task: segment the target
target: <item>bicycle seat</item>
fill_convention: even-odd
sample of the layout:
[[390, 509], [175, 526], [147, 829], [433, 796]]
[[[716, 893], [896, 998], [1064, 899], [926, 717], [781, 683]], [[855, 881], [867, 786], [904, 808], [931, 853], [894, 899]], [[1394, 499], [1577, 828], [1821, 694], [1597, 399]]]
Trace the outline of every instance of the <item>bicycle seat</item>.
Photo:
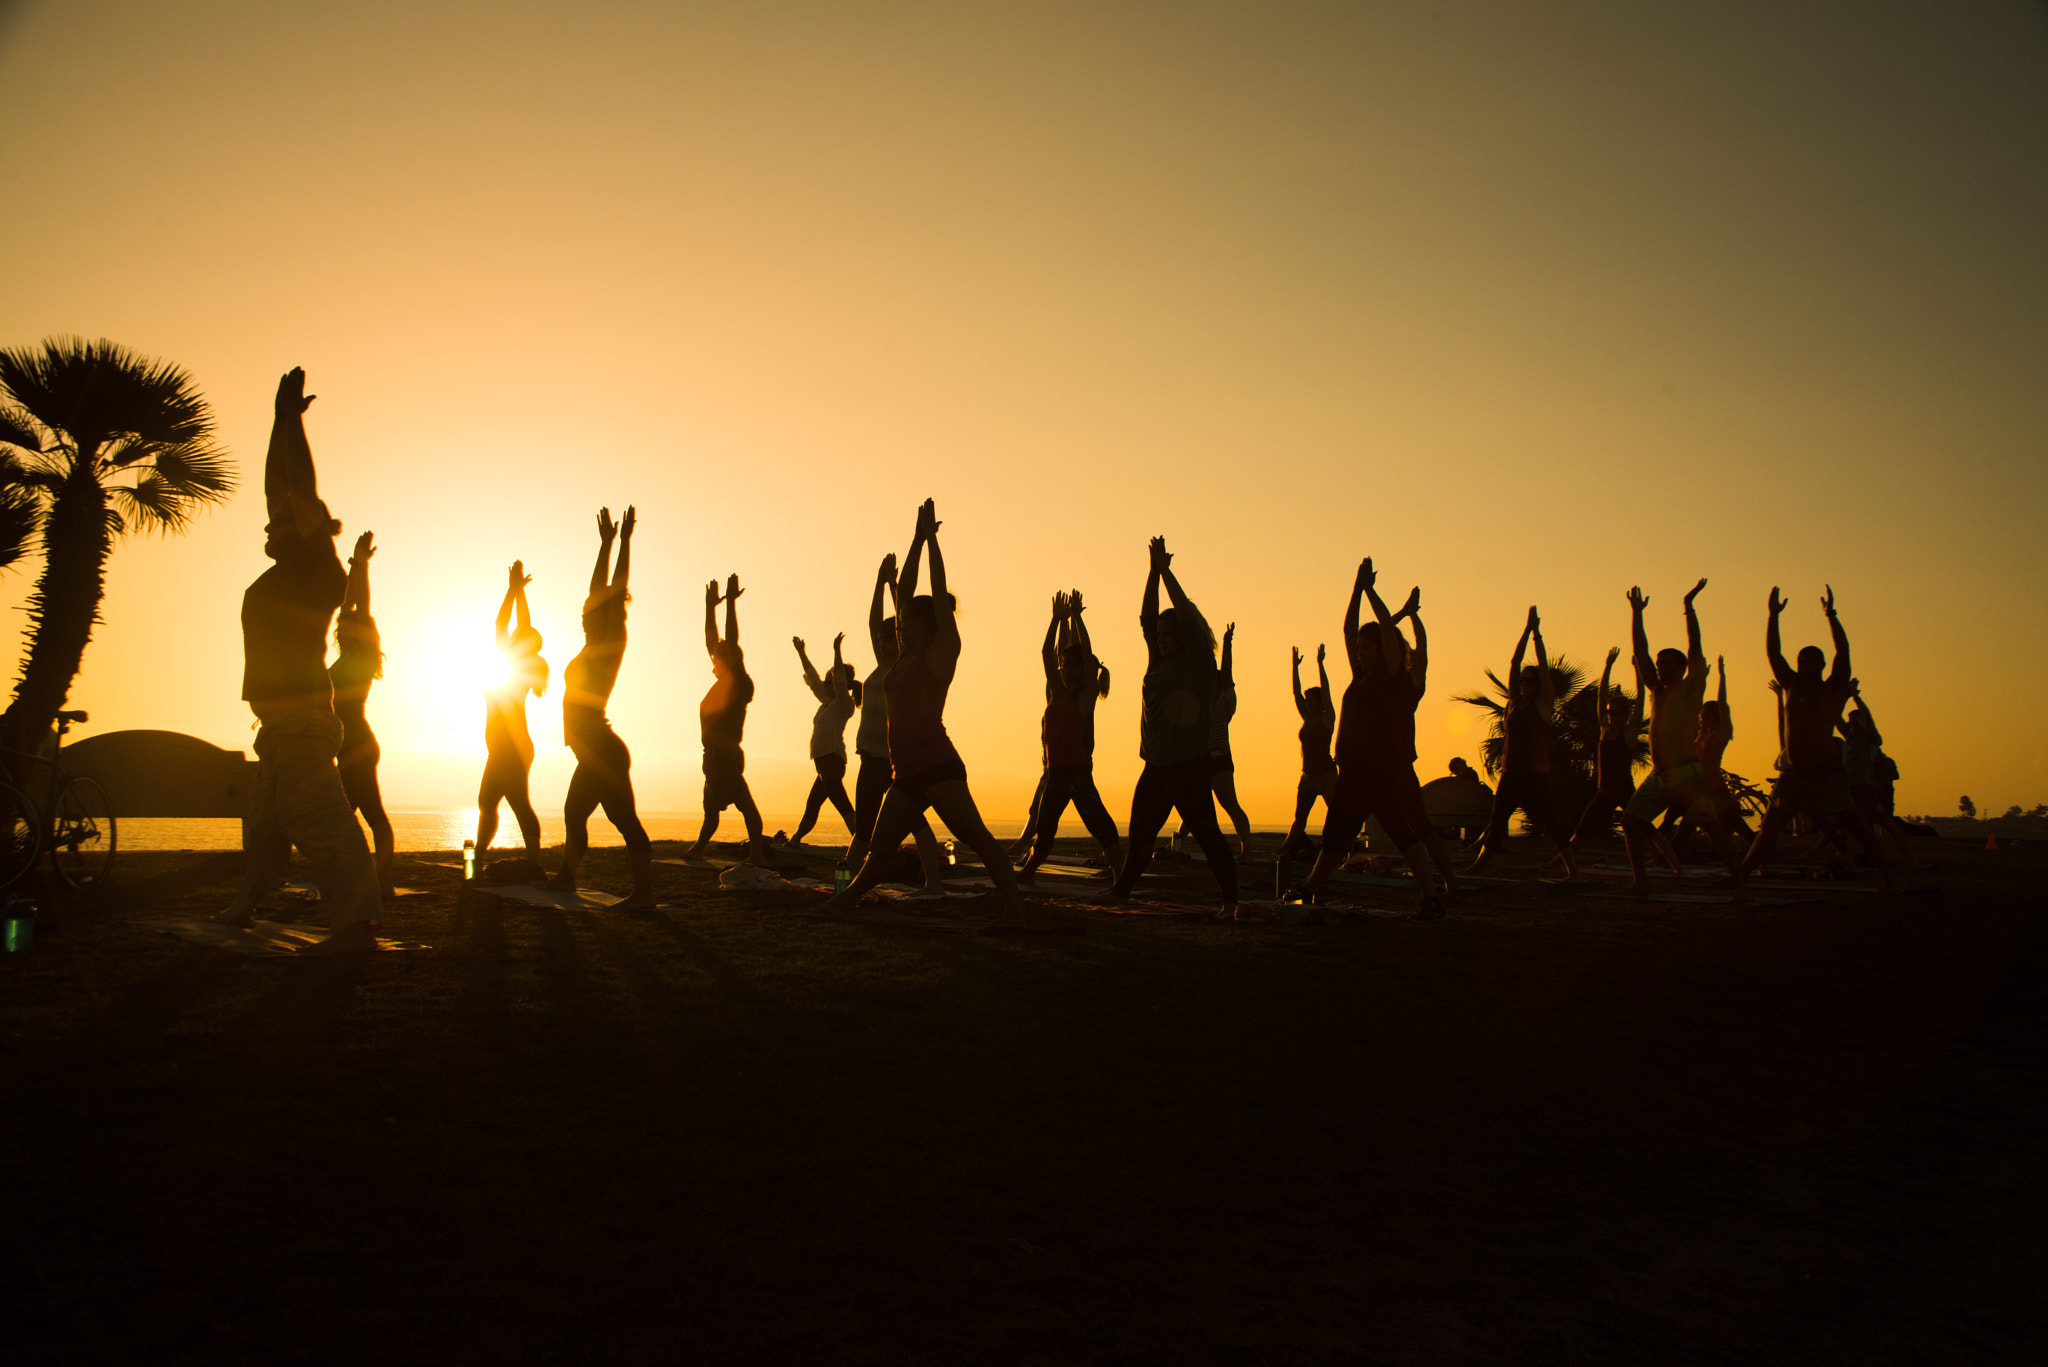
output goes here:
[[60, 723], [69, 724], [73, 723], [84, 724], [89, 721], [89, 714], [84, 711], [59, 711], [56, 715], [55, 720]]

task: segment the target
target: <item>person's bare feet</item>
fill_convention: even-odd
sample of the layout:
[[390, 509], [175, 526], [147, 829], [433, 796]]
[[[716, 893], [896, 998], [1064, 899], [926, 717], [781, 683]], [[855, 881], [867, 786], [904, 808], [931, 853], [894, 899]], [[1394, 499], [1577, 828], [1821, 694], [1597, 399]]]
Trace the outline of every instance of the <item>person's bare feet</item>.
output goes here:
[[345, 926], [322, 940], [300, 946], [296, 952], [301, 955], [313, 956], [351, 953], [376, 952], [380, 950], [375, 933], [379, 923], [367, 921], [358, 921]]
[[545, 885], [548, 889], [558, 891], [573, 893], [577, 892], [577, 881], [575, 875], [568, 870], [564, 869], [548, 880]]

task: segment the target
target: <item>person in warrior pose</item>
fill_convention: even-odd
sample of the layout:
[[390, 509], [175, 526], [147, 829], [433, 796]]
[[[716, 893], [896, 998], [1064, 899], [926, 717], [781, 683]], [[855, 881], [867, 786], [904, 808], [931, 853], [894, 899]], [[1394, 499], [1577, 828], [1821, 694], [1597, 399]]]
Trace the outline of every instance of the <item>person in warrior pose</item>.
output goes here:
[[1770, 804], [1742, 867], [1758, 867], [1774, 846], [1781, 829], [1803, 810], [1846, 851], [1850, 844], [1840, 833], [1844, 827], [1861, 845], [1883, 879], [1887, 891], [1899, 891], [1899, 885], [1873, 829], [1854, 806], [1840, 744], [1835, 739], [1843, 705], [1855, 695], [1848, 638], [1836, 611], [1831, 585], [1821, 601], [1832, 633], [1835, 653], [1831, 670], [1821, 648], [1809, 645], [1799, 650], [1797, 670], [1787, 665], [1781, 650], [1780, 617], [1786, 605], [1776, 586], [1771, 591], [1766, 641], [1767, 659], [1782, 690], [1785, 721], [1785, 762], [1774, 784]]
[[1622, 822], [1633, 874], [1630, 892], [1645, 893], [1650, 889], [1646, 871], [1646, 847], [1656, 841], [1655, 823], [1667, 809], [1676, 808], [1706, 831], [1729, 871], [1738, 901], [1746, 900], [1745, 879], [1739, 855], [1714, 806], [1713, 794], [1701, 760], [1699, 721], [1708, 673], [1694, 601], [1708, 583], [1704, 578], [1683, 598], [1689, 649], [1666, 649], [1651, 657], [1642, 615], [1649, 599], [1635, 586], [1627, 594], [1632, 610], [1632, 639], [1638, 686], [1649, 697], [1652, 773], [1646, 776], [1624, 810]]
[[392, 865], [395, 853], [394, 833], [381, 797], [377, 773], [382, 751], [366, 716], [366, 704], [372, 681], [382, 676], [384, 660], [378, 628], [370, 610], [369, 561], [375, 552], [373, 533], [367, 531], [359, 535], [349, 562], [343, 605], [337, 618], [335, 636], [337, 654], [328, 671], [334, 691], [334, 709], [344, 731], [337, 767], [353, 811], [359, 813], [372, 834], [374, 865], [381, 895], [392, 896]]
[[[1512, 656], [1508, 676], [1510, 691], [1504, 718], [1502, 768], [1489, 823], [1471, 870], [1477, 873], [1506, 839], [1508, 824], [1517, 806], [1557, 845], [1567, 878], [1577, 877], [1567, 832], [1558, 820], [1550, 788], [1549, 731], [1556, 709], [1556, 695], [1536, 607], [1532, 605]], [[1533, 668], [1523, 668], [1524, 653], [1533, 640], [1537, 662]]]
[[[588, 818], [600, 807], [624, 839], [633, 880], [633, 892], [613, 910], [639, 910], [654, 907], [651, 844], [638, 815], [630, 778], [631, 756], [626, 744], [612, 729], [605, 712], [626, 650], [631, 539], [636, 523], [636, 508], [629, 506], [616, 528], [606, 507], [598, 514], [600, 544], [581, 618], [585, 645], [564, 669], [563, 738], [577, 760], [565, 800], [564, 864], [549, 886], [574, 892], [578, 870], [588, 848]], [[611, 554], [615, 540], [619, 549], [614, 567]]]
[[[887, 697], [892, 779], [877, 815], [871, 849], [854, 879], [827, 902], [828, 911], [848, 911], [882, 875], [883, 854], [894, 849], [927, 808], [935, 810], [950, 829], [974, 850], [996, 887], [1003, 908], [1000, 916], [983, 933], [1030, 932], [1038, 929], [1025, 916], [1014, 869], [981, 818], [967, 784], [966, 769], [945, 731], [942, 712], [957, 667], [961, 642], [937, 536], [940, 525], [930, 498], [919, 508], [913, 541], [903, 564], [897, 617], [899, 644], [896, 662], [882, 685]], [[929, 550], [932, 591], [927, 597], [916, 594], [921, 558]]]
[[1042, 650], [1047, 700], [1042, 722], [1045, 768], [1034, 810], [1033, 846], [1018, 876], [1028, 882], [1051, 852], [1061, 818], [1070, 802], [1102, 849], [1112, 875], [1122, 866], [1123, 853], [1118, 831], [1093, 782], [1092, 763], [1096, 703], [1110, 692], [1110, 674], [1093, 653], [1084, 621], [1081, 592], [1077, 590], [1054, 597], [1052, 615]]
[[706, 583], [704, 641], [714, 669], [714, 683], [700, 704], [700, 728], [704, 752], [703, 824], [697, 841], [684, 853], [686, 858], [701, 858], [719, 825], [719, 815], [727, 805], [739, 809], [749, 837], [749, 863], [764, 863], [765, 849], [762, 820], [744, 775], [743, 731], [747, 709], [755, 693], [755, 685], [746, 671], [738, 637], [736, 600], [743, 592], [735, 573], [727, 580], [725, 636], [720, 639], [715, 612], [721, 599], [716, 581]]
[[[1414, 770], [1414, 713], [1426, 689], [1427, 648], [1416, 589], [1399, 614], [1390, 614], [1375, 589], [1376, 575], [1369, 557], [1359, 567], [1344, 624], [1344, 639], [1353, 677], [1342, 700], [1335, 745], [1338, 772], [1319, 855], [1301, 890], [1311, 895], [1320, 890], [1343, 861], [1366, 820], [1376, 817], [1408, 864], [1419, 888], [1418, 920], [1441, 918], [1445, 901], [1435, 893], [1425, 853], [1444, 876], [1448, 895], [1456, 897], [1457, 887], [1447, 854], [1431, 828]], [[1402, 616], [1413, 621], [1417, 636], [1412, 652], [1397, 628]], [[1360, 598], [1368, 600], [1376, 620], [1360, 626]]]
[[[1128, 831], [1129, 851], [1111, 892], [1118, 900], [1127, 898], [1150, 861], [1158, 832], [1171, 812], [1177, 810], [1200, 843], [1223, 898], [1216, 920], [1236, 915], [1238, 896], [1234, 857], [1220, 832], [1211, 793], [1210, 715], [1216, 690], [1215, 641], [1207, 622], [1184, 593], [1172, 571], [1164, 539], [1156, 536], [1150, 543], [1150, 567], [1139, 620], [1148, 648], [1148, 664], [1141, 690], [1141, 758], [1144, 762], [1134, 793]], [[1172, 606], [1162, 613], [1157, 603], [1163, 583]]]
[[1298, 784], [1293, 824], [1282, 846], [1289, 853], [1314, 845], [1307, 833], [1308, 821], [1318, 797], [1323, 800], [1327, 814], [1338, 771], [1330, 750], [1336, 724], [1326, 666], [1326, 648], [1319, 644], [1316, 656], [1319, 685], [1303, 691], [1300, 669], [1304, 658], [1298, 648], [1292, 648], [1292, 682], [1295, 704], [1302, 721], [1299, 733], [1303, 769]]
[[279, 381], [265, 469], [266, 523], [264, 553], [275, 563], [246, 590], [241, 613], [245, 664], [242, 693], [258, 720], [256, 790], [244, 828], [248, 869], [232, 905], [215, 919], [238, 927], [252, 924], [257, 903], [283, 882], [294, 845], [311, 860], [331, 934], [300, 953], [374, 951], [381, 906], [377, 873], [336, 764], [344, 735], [324, 657], [328, 624], [344, 600], [348, 581], [334, 549], [340, 526], [321, 500], [303, 417], [314, 396], [306, 395], [304, 370], [293, 369]]
[[[542, 636], [531, 624], [526, 588], [532, 579], [523, 572], [523, 563], [515, 561], [508, 571], [508, 587], [495, 623], [496, 646], [508, 665], [506, 681], [486, 694], [486, 764], [478, 798], [479, 816], [475, 847], [477, 865], [481, 867], [499, 825], [498, 807], [501, 801], [511, 808], [523, 838], [526, 857], [537, 862], [540, 857], [540, 826], [529, 796], [529, 774], [535, 751], [527, 725], [526, 696], [545, 697], [550, 668], [541, 654]], [[516, 610], [517, 629], [511, 629]]]
[[833, 662], [829, 673], [821, 679], [808, 657], [804, 640], [791, 638], [803, 668], [804, 682], [821, 704], [814, 716], [810, 750], [816, 774], [799, 827], [789, 843], [799, 845], [815, 825], [825, 803], [829, 800], [851, 832], [856, 822], [853, 807], [843, 784], [847, 763], [844, 728], [861, 704], [862, 689], [852, 666], [843, 660], [844, 633], [835, 636]]
[[[856, 748], [859, 758], [854, 795], [855, 824], [847, 862], [858, 870], [869, 853], [877, 817], [891, 778], [886, 678], [899, 659], [899, 643], [894, 601], [896, 590], [896, 557], [892, 551], [881, 561], [872, 595], [869, 619], [870, 641], [878, 663], [863, 684], [861, 719], [856, 732]], [[941, 845], [922, 811], [910, 825], [924, 879], [924, 895], [944, 896], [947, 865]]]

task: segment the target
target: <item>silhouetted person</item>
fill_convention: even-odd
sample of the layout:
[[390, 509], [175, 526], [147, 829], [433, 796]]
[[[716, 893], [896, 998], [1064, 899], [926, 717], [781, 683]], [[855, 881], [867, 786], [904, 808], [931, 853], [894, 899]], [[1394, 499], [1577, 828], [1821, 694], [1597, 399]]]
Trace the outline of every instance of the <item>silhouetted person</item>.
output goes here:
[[[1752, 839], [1754, 834], [1743, 814], [1740, 802], [1727, 782], [1722, 759], [1733, 735], [1732, 714], [1728, 702], [1724, 659], [1717, 657], [1718, 698], [1705, 701], [1701, 707], [1698, 738], [1702, 766], [1711, 792], [1715, 810], [1726, 830], [1744, 842]], [[1667, 813], [1665, 826], [1678, 826], [1672, 837], [1675, 844], [1687, 842], [1695, 825], [1690, 818]]]
[[791, 843], [799, 845], [815, 825], [825, 803], [829, 801], [852, 833], [856, 815], [843, 783], [848, 764], [843, 730], [860, 705], [862, 689], [852, 666], [843, 660], [844, 633], [835, 636], [833, 662], [828, 675], [821, 677], [810, 662], [803, 639], [791, 638], [802, 665], [805, 683], [820, 704], [814, 716], [810, 750], [816, 776], [807, 798], [804, 813]]
[[377, 874], [335, 763], [344, 741], [325, 658], [328, 626], [345, 595], [347, 580], [333, 543], [341, 528], [321, 500], [302, 417], [309, 403], [303, 370], [293, 369], [279, 381], [265, 469], [266, 523], [264, 553], [275, 562], [244, 594], [241, 616], [245, 664], [242, 694], [260, 723], [254, 746], [259, 761], [254, 795], [244, 829], [249, 864], [241, 890], [219, 921], [248, 926], [260, 899], [283, 883], [293, 846], [310, 859], [330, 928], [329, 937], [301, 952], [373, 951], [380, 908]]
[[538, 862], [541, 851], [539, 820], [530, 800], [529, 777], [535, 751], [528, 727], [526, 696], [545, 697], [550, 667], [541, 655], [542, 635], [532, 627], [525, 588], [532, 580], [523, 572], [523, 562], [514, 562], [508, 572], [508, 587], [495, 623], [496, 646], [508, 665], [506, 681], [486, 693], [486, 764], [478, 796], [479, 819], [475, 844], [477, 865], [481, 867], [499, 825], [498, 808], [501, 801], [511, 808], [521, 833], [527, 858]]
[[[943, 726], [943, 710], [961, 650], [953, 597], [948, 591], [934, 502], [928, 499], [919, 509], [913, 541], [904, 563], [897, 614], [899, 645], [896, 662], [882, 685], [887, 697], [892, 779], [877, 817], [872, 848], [852, 882], [827, 901], [829, 910], [849, 910], [882, 875], [883, 855], [894, 850], [926, 808], [935, 809], [951, 831], [973, 849], [995, 885], [1003, 905], [1000, 917], [986, 931], [1033, 929], [1024, 913], [1014, 870], [980, 816], [967, 784], [966, 769]], [[916, 595], [920, 561], [928, 548], [931, 559], [932, 594]]]
[[1289, 853], [1313, 846], [1306, 829], [1317, 798], [1323, 799], [1327, 816], [1337, 776], [1337, 766], [1330, 752], [1337, 720], [1326, 668], [1326, 648], [1319, 644], [1316, 656], [1319, 685], [1303, 691], [1299, 670], [1304, 659], [1298, 648], [1292, 648], [1292, 686], [1295, 705], [1302, 722], [1298, 734], [1301, 750], [1301, 776], [1298, 780], [1294, 820], [1282, 847]]
[[[1419, 891], [1418, 918], [1433, 919], [1443, 915], [1444, 902], [1435, 892], [1425, 855], [1445, 877], [1447, 891], [1456, 895], [1455, 876], [1431, 827], [1415, 772], [1414, 713], [1426, 691], [1427, 639], [1419, 613], [1419, 589], [1412, 593], [1400, 614], [1390, 614], [1376, 592], [1373, 565], [1368, 557], [1359, 568], [1343, 625], [1352, 678], [1341, 703], [1335, 749], [1338, 775], [1318, 857], [1302, 889], [1311, 894], [1321, 889], [1340, 866], [1367, 819], [1376, 819], [1407, 861]], [[1412, 652], [1397, 627], [1404, 615], [1415, 624], [1416, 640]], [[1360, 598], [1368, 599], [1376, 620], [1360, 626]]]
[[1694, 601], [1708, 582], [1703, 578], [1683, 599], [1688, 635], [1688, 650], [1665, 649], [1652, 658], [1642, 616], [1648, 600], [1636, 586], [1627, 595], [1632, 608], [1632, 638], [1638, 686], [1649, 697], [1652, 773], [1641, 782], [1622, 815], [1623, 828], [1633, 874], [1630, 892], [1648, 892], [1645, 848], [1656, 840], [1655, 822], [1670, 808], [1690, 816], [1710, 837], [1729, 870], [1738, 900], [1746, 900], [1743, 870], [1735, 847], [1714, 808], [1713, 794], [1700, 757], [1699, 722], [1708, 674]]
[[1897, 766], [1882, 750], [1883, 741], [1869, 706], [1852, 679], [1852, 696], [1856, 705], [1842, 728], [1845, 768], [1850, 779], [1852, 801], [1874, 828], [1894, 838], [1903, 853], [1910, 853], [1907, 843], [1910, 833], [1894, 812], [1894, 785], [1898, 776]]
[[735, 573], [729, 577], [723, 600], [726, 606], [725, 636], [720, 638], [715, 611], [721, 600], [716, 580], [706, 584], [704, 637], [715, 680], [700, 704], [700, 729], [703, 747], [703, 824], [697, 841], [685, 852], [688, 859], [702, 856], [718, 827], [720, 814], [727, 805], [739, 809], [748, 835], [748, 862], [764, 863], [765, 849], [762, 819], [744, 775], [745, 760], [742, 742], [747, 709], [755, 694], [755, 685], [745, 668], [738, 637], [736, 600], [743, 592]]
[[[1536, 606], [1531, 606], [1524, 629], [1513, 652], [1508, 673], [1509, 695], [1503, 719], [1503, 749], [1500, 781], [1495, 793], [1489, 823], [1471, 870], [1477, 873], [1505, 840], [1509, 823], [1517, 806], [1556, 845], [1568, 878], [1577, 876], [1567, 832], [1558, 819], [1550, 786], [1549, 733], [1557, 702]], [[1536, 666], [1525, 669], [1522, 662], [1532, 640], [1536, 651]]]
[[382, 676], [384, 659], [377, 624], [370, 612], [369, 561], [375, 552], [372, 532], [361, 533], [350, 558], [343, 603], [336, 622], [336, 657], [328, 671], [334, 691], [334, 709], [344, 731], [337, 767], [352, 810], [360, 814], [372, 834], [375, 870], [381, 895], [391, 895], [395, 842], [393, 829], [383, 804], [378, 778], [381, 749], [366, 716], [366, 704], [372, 681]]
[[[900, 654], [894, 599], [896, 591], [896, 557], [892, 551], [882, 559], [873, 590], [869, 618], [870, 640], [878, 663], [863, 684], [860, 723], [855, 734], [859, 762], [854, 793], [855, 827], [847, 859], [857, 870], [869, 855], [877, 817], [891, 781], [887, 691], [884, 685]], [[927, 895], [943, 896], [947, 866], [943, 851], [925, 815], [920, 811], [911, 824]], [[894, 846], [879, 853], [893, 856]], [[885, 610], [885, 593], [891, 602]]]
[[1019, 877], [1029, 880], [1051, 852], [1061, 818], [1070, 802], [1102, 850], [1112, 874], [1122, 866], [1123, 852], [1119, 833], [1096, 788], [1092, 775], [1095, 705], [1110, 692], [1110, 674], [1094, 654], [1084, 621], [1082, 595], [1079, 590], [1055, 596], [1042, 654], [1047, 699], [1042, 721], [1045, 766], [1033, 812], [1033, 844]]
[[[630, 777], [631, 753], [608, 721], [606, 711], [626, 649], [631, 539], [637, 512], [630, 505], [616, 528], [606, 508], [598, 514], [600, 544], [581, 618], [585, 645], [563, 671], [563, 738], [577, 760], [565, 800], [566, 833], [563, 866], [549, 886], [573, 892], [588, 845], [588, 821], [600, 807], [624, 840], [634, 885], [631, 894], [614, 909], [635, 910], [654, 906], [651, 844], [638, 815]], [[610, 561], [615, 539], [619, 548], [615, 568]]]
[[[1231, 817], [1240, 853], [1247, 852], [1251, 828], [1249, 819], [1237, 797], [1234, 784], [1234, 762], [1229, 739], [1229, 727], [1238, 704], [1233, 674], [1233, 648], [1235, 624], [1231, 622], [1224, 633], [1215, 695], [1212, 701], [1210, 727], [1211, 787], [1220, 808]], [[1183, 836], [1191, 831], [1184, 821], [1180, 829]]]
[[[1141, 690], [1141, 757], [1144, 763], [1134, 791], [1125, 860], [1111, 895], [1126, 899], [1150, 861], [1158, 833], [1171, 811], [1177, 811], [1200, 844], [1223, 897], [1218, 920], [1236, 914], [1238, 896], [1234, 857], [1220, 831], [1211, 792], [1211, 711], [1216, 690], [1215, 639], [1206, 621], [1184, 593], [1173, 573], [1163, 537], [1150, 541], [1150, 566], [1141, 609], [1140, 625], [1148, 647], [1148, 664]], [[1162, 613], [1157, 602], [1163, 583], [1172, 606]]]
[[1837, 614], [1831, 585], [1821, 601], [1833, 636], [1835, 654], [1831, 670], [1821, 648], [1809, 645], [1799, 650], [1797, 670], [1787, 665], [1781, 650], [1780, 616], [1786, 605], [1775, 586], [1770, 594], [1766, 645], [1767, 659], [1782, 690], [1785, 722], [1785, 765], [1774, 784], [1769, 807], [1743, 867], [1756, 868], [1773, 847], [1782, 827], [1801, 811], [1808, 815], [1846, 851], [1849, 843], [1838, 833], [1846, 828], [1861, 844], [1889, 890], [1896, 891], [1899, 885], [1872, 827], [1855, 808], [1841, 746], [1834, 739], [1844, 705], [1855, 695], [1848, 638]]

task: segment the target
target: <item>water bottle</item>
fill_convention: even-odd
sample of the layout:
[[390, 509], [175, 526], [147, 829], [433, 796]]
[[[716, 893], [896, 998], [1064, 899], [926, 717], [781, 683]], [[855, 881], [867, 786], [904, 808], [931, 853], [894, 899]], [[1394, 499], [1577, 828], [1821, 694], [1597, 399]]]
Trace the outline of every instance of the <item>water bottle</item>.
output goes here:
[[4, 916], [4, 948], [6, 953], [20, 953], [28, 951], [33, 943], [37, 909], [34, 902], [10, 894]]
[[833, 880], [835, 892], [843, 892], [849, 885], [852, 880], [853, 872], [846, 857], [842, 855], [833, 870]]
[[952, 839], [948, 839], [943, 844], [944, 862], [946, 866], [951, 867], [957, 865], [955, 843]]
[[475, 866], [476, 856], [474, 840], [464, 840], [463, 845], [464, 877], [465, 882], [474, 881], [476, 870]]

